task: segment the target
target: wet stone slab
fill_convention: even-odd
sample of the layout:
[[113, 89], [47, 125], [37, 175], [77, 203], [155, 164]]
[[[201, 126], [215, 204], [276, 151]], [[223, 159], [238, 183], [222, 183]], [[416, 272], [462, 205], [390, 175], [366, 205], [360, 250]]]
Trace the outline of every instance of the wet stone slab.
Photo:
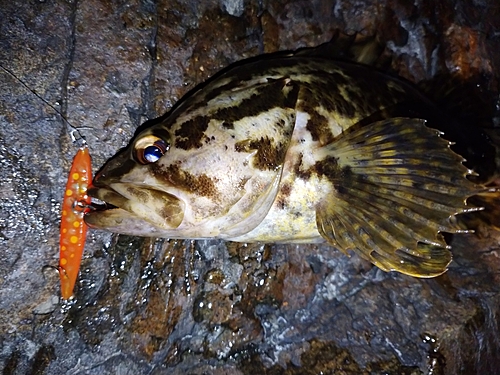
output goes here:
[[61, 199], [66, 178], [76, 148], [71, 142], [69, 129], [59, 113], [85, 134], [96, 170], [129, 141], [140, 123], [163, 114], [193, 87], [235, 61], [265, 53], [314, 46], [329, 41], [337, 31], [376, 34], [386, 45], [387, 68], [416, 83], [445, 77], [475, 88], [467, 93], [485, 108], [494, 108], [498, 100], [498, 68], [500, 64], [500, 10], [495, 1], [456, 2], [356, 1], [147, 1], [133, 0], [120, 2], [47, 0], [11, 2], [0, 7], [0, 110], [0, 367], [2, 374], [460, 374], [493, 374], [499, 371], [498, 319], [500, 302], [499, 286], [498, 233], [483, 226], [479, 235], [463, 235], [453, 238], [454, 261], [445, 275], [435, 279], [423, 280], [380, 271], [355, 256], [349, 258], [328, 246], [306, 245], [247, 245], [214, 241], [179, 241], [130, 237], [90, 231], [74, 300], [59, 302], [59, 277], [49, 266], [58, 265], [58, 230]]

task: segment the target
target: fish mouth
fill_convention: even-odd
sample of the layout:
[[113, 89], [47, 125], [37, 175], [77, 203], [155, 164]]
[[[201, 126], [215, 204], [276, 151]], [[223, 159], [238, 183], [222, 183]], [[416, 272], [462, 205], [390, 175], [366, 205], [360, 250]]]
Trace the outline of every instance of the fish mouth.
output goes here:
[[89, 196], [105, 203], [92, 203], [90, 210], [85, 216], [85, 221], [91, 228], [102, 229], [123, 234], [149, 236], [162, 233], [176, 228], [180, 225], [184, 217], [185, 205], [182, 200], [171, 194], [161, 190], [138, 186], [134, 184], [117, 182], [104, 186], [91, 186], [88, 190]]

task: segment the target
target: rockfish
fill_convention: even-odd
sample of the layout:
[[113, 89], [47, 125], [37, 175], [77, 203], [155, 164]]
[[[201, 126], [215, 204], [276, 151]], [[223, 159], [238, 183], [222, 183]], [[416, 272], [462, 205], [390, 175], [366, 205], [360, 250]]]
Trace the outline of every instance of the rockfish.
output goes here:
[[[483, 187], [471, 181], [474, 166], [481, 164], [481, 154], [460, 155], [450, 148], [451, 142], [470, 142], [487, 146], [484, 137], [476, 132], [463, 133], [454, 120], [445, 115], [415, 88], [401, 79], [359, 64], [298, 55], [283, 55], [237, 65], [224, 71], [187, 96], [172, 110], [135, 136], [127, 148], [109, 161], [96, 176], [88, 194], [108, 204], [106, 209], [89, 212], [84, 219], [90, 227], [131, 235], [186, 239], [217, 238], [237, 242], [327, 243], [345, 252], [352, 251], [386, 271], [394, 270], [418, 277], [432, 277], [444, 273], [451, 260], [450, 250], [441, 232], [455, 233], [463, 231], [456, 223], [455, 215], [474, 210], [466, 201]], [[464, 156], [473, 165], [464, 167]]]

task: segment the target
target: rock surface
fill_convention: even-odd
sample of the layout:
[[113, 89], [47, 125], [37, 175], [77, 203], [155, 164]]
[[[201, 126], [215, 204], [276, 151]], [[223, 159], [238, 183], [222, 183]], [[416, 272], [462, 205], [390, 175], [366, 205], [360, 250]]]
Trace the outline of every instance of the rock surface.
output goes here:
[[205, 1], [127, 0], [113, 3], [95, 0], [3, 1], [0, 10], [0, 247], [0, 368], [3, 374], [419, 374], [500, 374], [499, 234], [483, 226], [480, 235], [464, 235], [453, 238], [454, 260], [448, 273], [436, 279], [422, 280], [380, 271], [356, 257], [348, 258], [328, 246], [297, 245], [245, 245], [211, 241], [173, 241], [137, 238], [90, 232], [75, 296], [71, 302], [60, 302], [58, 274], [50, 267], [58, 264], [58, 232], [60, 204], [67, 172], [76, 149], [71, 143], [70, 130], [60, 113], [87, 138], [96, 169], [130, 140], [140, 123], [163, 114], [190, 89], [234, 61], [268, 52], [318, 45], [331, 39], [337, 31], [377, 35], [387, 46], [391, 70], [416, 83], [443, 77], [474, 87], [468, 94], [492, 112], [498, 104], [498, 85], [500, 61], [500, 8], [495, 0], [458, 1], [349, 0], [278, 1], [234, 0]]

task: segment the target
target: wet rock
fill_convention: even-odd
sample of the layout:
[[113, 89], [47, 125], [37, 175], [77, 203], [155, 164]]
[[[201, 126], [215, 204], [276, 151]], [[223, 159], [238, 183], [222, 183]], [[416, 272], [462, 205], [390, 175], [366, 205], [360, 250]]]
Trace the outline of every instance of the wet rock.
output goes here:
[[[129, 374], [310, 374], [486, 374], [499, 373], [499, 278], [498, 233], [486, 227], [479, 228], [482, 236], [464, 235], [453, 237], [454, 260], [448, 273], [433, 280], [420, 280], [401, 275], [383, 273], [355, 256], [347, 257], [328, 246], [304, 245], [247, 245], [210, 241], [176, 241], [135, 238], [91, 231], [73, 301], [56, 303], [59, 291], [57, 274], [44, 266], [57, 266], [58, 217], [66, 174], [76, 149], [70, 142], [70, 128], [59, 112], [88, 139], [96, 170], [120, 148], [125, 146], [141, 123], [162, 114], [193, 87], [232, 62], [264, 53], [317, 45], [330, 40], [338, 31], [376, 36], [388, 46], [383, 52], [384, 68], [431, 89], [427, 92], [453, 111], [476, 111], [492, 120], [498, 104], [498, 68], [500, 64], [500, 10], [494, 0], [460, 1], [336, 1], [155, 1], [129, 0], [116, 4], [97, 0], [57, 1], [5, 3], [0, 10], [0, 139], [0, 366], [4, 374]], [[463, 88], [444, 100], [436, 86], [448, 87], [449, 82]]]

